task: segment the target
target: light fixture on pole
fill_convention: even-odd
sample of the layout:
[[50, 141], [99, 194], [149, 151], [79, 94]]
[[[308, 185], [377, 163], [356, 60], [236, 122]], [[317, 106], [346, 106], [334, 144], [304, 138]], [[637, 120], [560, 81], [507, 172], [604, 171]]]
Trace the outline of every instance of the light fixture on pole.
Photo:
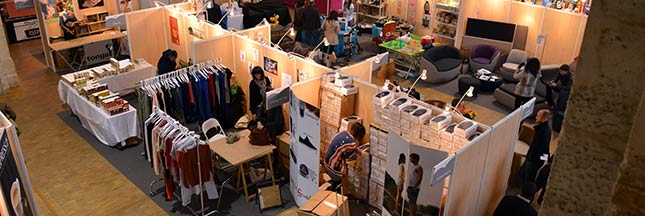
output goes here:
[[452, 110], [455, 111], [457, 107], [461, 104], [463, 100], [466, 96], [469, 97], [473, 97], [474, 88], [473, 86], [469, 86], [469, 87], [465, 94], [463, 95], [462, 96], [458, 102], [453, 108], [452, 106]]
[[316, 46], [315, 47], [310, 53], [308, 57], [311, 59], [313, 59], [314, 52], [322, 45], [324, 44], [325, 46], [329, 46], [329, 43], [326, 37]]
[[415, 81], [409, 89], [407, 93], [405, 94], [409, 94], [420, 79], [426, 80], [427, 78], [427, 71], [428, 70], [424, 69], [421, 74]]
[[154, 3], [156, 7], [167, 6], [167, 4], [163, 2], [158, 1], [154, 1]]
[[233, 16], [234, 16], [234, 11], [233, 9], [229, 9], [225, 15], [224, 13], [224, 16], [218, 21], [217, 25], [220, 25], [221, 23], [228, 15]]
[[275, 45], [278, 47], [279, 47], [280, 42], [288, 35], [292, 36], [290, 37], [295, 37], [295, 30], [292, 26], [279, 40]]

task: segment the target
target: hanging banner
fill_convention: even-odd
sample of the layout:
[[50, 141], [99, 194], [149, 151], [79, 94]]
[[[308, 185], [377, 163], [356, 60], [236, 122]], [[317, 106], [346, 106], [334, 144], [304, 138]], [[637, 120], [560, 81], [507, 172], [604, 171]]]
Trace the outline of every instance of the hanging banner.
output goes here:
[[6, 129], [2, 129], [2, 135], [0, 139], [0, 186], [2, 190], [2, 196], [3, 194], [5, 208], [10, 216], [30, 216], [34, 214], [31, 211], [31, 204], [28, 199], [26, 191], [22, 184], [22, 182], [17, 164], [11, 148]]
[[95, 42], [84, 45], [84, 49], [85, 65], [91, 65], [106, 62], [113, 56], [113, 45], [111, 40], [105, 40], [103, 41]]
[[40, 36], [40, 32], [39, 28], [38, 21], [37, 19], [31, 19], [33, 20], [28, 20], [16, 22], [13, 23], [15, 34], [16, 41], [21, 41], [34, 38], [38, 38]]
[[180, 45], [179, 32], [178, 22], [177, 18], [170, 16], [169, 15], [170, 29], [171, 39], [172, 43], [177, 44], [175, 45]]
[[521, 116], [521, 120], [523, 120], [532, 115], [534, 110], [535, 101], [536, 101], [535, 97], [533, 98], [524, 104], [520, 107], [521, 109], [522, 114]]
[[431, 184], [434, 185], [441, 183], [443, 183], [443, 181], [447, 176], [451, 175], [454, 169], [455, 161], [455, 153], [433, 167], [431, 180]]
[[320, 162], [319, 158], [320, 154], [319, 150], [320, 146], [320, 113], [318, 108], [298, 99], [292, 91], [290, 97], [290, 113], [291, 131], [290, 144], [290, 189], [297, 206], [301, 206], [308, 200], [318, 191], [319, 183], [319, 171]]
[[289, 102], [290, 93], [290, 89], [289, 85], [284, 87], [272, 90], [266, 93], [267, 101], [266, 105], [266, 109], [269, 110], [273, 108], [277, 107], [285, 103]]

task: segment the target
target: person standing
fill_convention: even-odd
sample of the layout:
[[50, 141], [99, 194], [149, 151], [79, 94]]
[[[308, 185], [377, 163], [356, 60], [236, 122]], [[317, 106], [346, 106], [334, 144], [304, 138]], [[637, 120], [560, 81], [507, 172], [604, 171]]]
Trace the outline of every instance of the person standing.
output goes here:
[[266, 92], [272, 90], [271, 81], [265, 76], [264, 71], [260, 66], [255, 66], [251, 72], [253, 80], [250, 81], [249, 86], [250, 102], [249, 100], [250, 110], [251, 113], [254, 117], [254, 119], [264, 122], [266, 121], [266, 111], [265, 113]]
[[409, 172], [408, 182], [407, 193], [409, 201], [409, 206], [410, 216], [416, 216], [417, 204], [417, 199], [419, 195], [420, 190], [420, 186], [423, 179], [423, 168], [419, 164], [420, 157], [417, 153], [413, 153], [409, 156], [412, 166], [410, 174]]
[[532, 207], [531, 203], [536, 191], [536, 187], [534, 183], [529, 183], [524, 186], [521, 193], [515, 196], [509, 195], [505, 196], [500, 202], [494, 212], [492, 216], [538, 216], [537, 211]]
[[332, 66], [336, 64], [336, 56], [334, 51], [336, 47], [339, 43], [339, 39], [338, 34], [340, 31], [340, 24], [338, 20], [338, 12], [334, 10], [330, 14], [325, 21], [322, 27], [324, 31], [324, 36], [327, 40], [329, 44], [326, 48], [327, 58], [327, 65], [328, 67]]
[[302, 12], [305, 6], [305, 0], [298, 0], [298, 1], [295, 6], [295, 18], [293, 23], [294, 29], [296, 32], [295, 41], [302, 42], [303, 42], [302, 37], [303, 25], [302, 16]]
[[70, 40], [76, 38], [77, 36], [78, 27], [80, 26], [82, 22], [78, 20], [74, 12], [68, 11], [70, 12], [66, 12], [62, 13], [62, 16], [60, 20], [59, 24], [62, 30], [64, 39], [66, 40]]
[[544, 160], [547, 160], [550, 152], [549, 147], [551, 139], [551, 129], [548, 122], [551, 116], [551, 112], [547, 109], [543, 109], [537, 112], [536, 121], [537, 125], [534, 126], [535, 134], [532, 142], [527, 153], [526, 158], [519, 171], [519, 175], [524, 185], [528, 182], [534, 182], [539, 168], [544, 164]]
[[314, 0], [309, 0], [307, 5], [302, 11], [301, 16], [303, 24], [303, 30], [302, 35], [303, 43], [310, 46], [315, 47], [319, 43], [321, 34], [320, 31], [321, 25], [320, 14], [317, 8], [314, 7]]
[[550, 174], [550, 169], [553, 162], [554, 156], [555, 155], [551, 155], [548, 160], [547, 164], [546, 164], [541, 168], [539, 170], [535, 180], [535, 183], [537, 187], [537, 191], [540, 191], [537, 202], [540, 206], [542, 202], [546, 191], [546, 186], [548, 182], [548, 178]]
[[[523, 104], [527, 102], [532, 98], [533, 98], [536, 87], [538, 80], [541, 76], [540, 67], [540, 61], [536, 58], [530, 58], [527, 62], [519, 65], [516, 71], [513, 76], [514, 78], [519, 80], [519, 83], [516, 85], [514, 93], [515, 95], [515, 109], [519, 108]], [[522, 67], [527, 66], [524, 68]]]
[[395, 212], [396, 210], [397, 212], [401, 205], [402, 198], [402, 194], [405, 181], [405, 168], [406, 158], [405, 154], [401, 153], [399, 156], [398, 162], [399, 166], [399, 178], [397, 184], [397, 191], [395, 203]]
[[162, 54], [162, 55], [158, 61], [157, 67], [158, 71], [158, 75], [160, 75], [168, 73], [176, 70], [177, 65], [176, 61], [177, 57], [177, 51], [170, 49], [166, 49]]
[[338, 173], [344, 173], [347, 159], [351, 159], [356, 157], [355, 153], [366, 133], [366, 131], [363, 125], [359, 123], [355, 123], [348, 126], [349, 130], [341, 131], [334, 136], [324, 157], [324, 164], [327, 169], [327, 173], [332, 177], [332, 186], [329, 188], [337, 188], [341, 183], [341, 179], [333, 179]]

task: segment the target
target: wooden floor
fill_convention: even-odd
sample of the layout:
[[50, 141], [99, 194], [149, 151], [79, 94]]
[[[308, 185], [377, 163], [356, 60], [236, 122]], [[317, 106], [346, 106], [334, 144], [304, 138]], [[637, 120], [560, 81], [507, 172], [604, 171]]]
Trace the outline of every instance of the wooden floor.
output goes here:
[[20, 86], [9, 91], [8, 95], [0, 96], [0, 101], [8, 103], [18, 113], [17, 123], [21, 131], [20, 141], [35, 195], [38, 208], [41, 215], [165, 215], [167, 214], [142, 192], [60, 119], [56, 114], [62, 111], [61, 102], [58, 96], [57, 83], [60, 76], [46, 70], [40, 40], [34, 40], [9, 46], [14, 60], [20, 81]]

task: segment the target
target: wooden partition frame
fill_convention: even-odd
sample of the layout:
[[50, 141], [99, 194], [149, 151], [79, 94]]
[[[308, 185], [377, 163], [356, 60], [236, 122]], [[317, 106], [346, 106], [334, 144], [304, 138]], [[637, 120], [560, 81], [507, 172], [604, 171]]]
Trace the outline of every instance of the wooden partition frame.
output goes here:
[[[579, 36], [578, 32], [583, 20], [579, 14], [564, 12], [548, 8], [545, 12], [544, 20], [542, 25], [540, 34], [545, 36], [545, 41], [543, 46], [537, 46], [536, 50], [537, 52], [535, 56], [538, 57], [543, 64], [557, 64], [570, 63], [577, 52], [575, 49], [578, 47], [577, 42]], [[568, 59], [568, 61], [563, 62], [562, 59]]]
[[[343, 74], [357, 77], [359, 80], [366, 81], [371, 83], [372, 74], [373, 58], [376, 58], [374, 57], [367, 59], [355, 64], [345, 67], [341, 68], [340, 71]], [[380, 56], [376, 56], [377, 59]]]
[[[274, 88], [278, 88], [282, 87], [283, 76], [287, 75], [291, 77], [291, 81], [292, 83], [296, 82], [296, 78], [295, 57], [291, 57], [285, 52], [272, 47], [267, 45], [262, 45], [262, 49], [263, 57], [259, 60], [262, 61], [262, 66], [265, 71], [265, 75], [273, 77], [273, 82], [272, 84]], [[273, 60], [277, 62], [277, 70], [276, 74], [266, 71], [266, 68], [264, 68], [264, 58], [268, 58]]]
[[[238, 82], [241, 89], [248, 94], [249, 84], [252, 79], [250, 71], [249, 64], [252, 64], [253, 67], [258, 66], [263, 67], [263, 50], [262, 45], [258, 42], [247, 37], [243, 35], [233, 34], [233, 41], [234, 51], [233, 56], [235, 64], [235, 77]], [[245, 97], [246, 103], [246, 110], [248, 110], [249, 103], [250, 97]], [[271, 76], [266, 73], [264, 74], [275, 80], [275, 76]], [[244, 53], [244, 59], [242, 59], [242, 53]], [[257, 55], [257, 59], [255, 59], [255, 55]], [[257, 54], [255, 53], [257, 49]]]
[[235, 48], [236, 47], [232, 46], [233, 42], [233, 34], [224, 35], [197, 41], [192, 43], [192, 57], [195, 63], [201, 63], [213, 59], [220, 58], [222, 64], [230, 68], [235, 68], [235, 60], [234, 58]]
[[[187, 40], [187, 29], [184, 17], [186, 15], [182, 9], [178, 9], [174, 7], [163, 7], [164, 15], [162, 19], [164, 23], [163, 27], [168, 29], [165, 31], [166, 43], [166, 48], [176, 50], [178, 54], [177, 58], [178, 62], [180, 60], [187, 62], [189, 58], [188, 53], [188, 48], [190, 44]], [[176, 36], [178, 39], [179, 44], [173, 43], [172, 35], [173, 33], [170, 27], [170, 19], [172, 18], [176, 19], [177, 23], [177, 29], [178, 33]]]
[[308, 103], [309, 104], [319, 108], [321, 107], [321, 96], [320, 98], [321, 89], [320, 91], [322, 76], [317, 76], [301, 82], [291, 85], [291, 90], [299, 99]]
[[[298, 73], [301, 72], [307, 73], [307, 79], [318, 76], [318, 75], [326, 73], [333, 71], [333, 70], [324, 66], [318, 64], [309, 59], [305, 59], [298, 57], [295, 58], [296, 66], [296, 81], [298, 78]], [[302, 81], [304, 80], [300, 80], [298, 81]]]
[[518, 133], [513, 133], [509, 134], [509, 132], [515, 132], [520, 125], [521, 115], [521, 108], [516, 110], [492, 126], [490, 142], [488, 143], [486, 160], [482, 182], [480, 189], [479, 196], [477, 215], [492, 215], [499, 202], [504, 196], [507, 189], [507, 185], [516, 142], [518, 138]]
[[242, 35], [245, 35], [252, 39], [256, 41], [261, 41], [260, 38], [265, 41], [266, 44], [270, 44], [271, 40], [271, 27], [268, 23], [269, 22], [263, 22], [259, 24], [255, 27], [235, 32]]
[[477, 209], [478, 197], [473, 194], [480, 190], [484, 169], [484, 162], [487, 156], [482, 152], [486, 152], [491, 136], [490, 130], [487, 130], [457, 152], [456, 155], [453, 173], [451, 175], [444, 215], [476, 215]]
[[163, 8], [152, 8], [133, 12], [126, 14], [126, 21], [128, 40], [130, 51], [130, 55], [132, 59], [144, 58], [148, 62], [156, 66], [156, 63], [164, 50], [168, 49], [167, 44], [167, 37], [168, 33], [166, 28], [164, 10]]

